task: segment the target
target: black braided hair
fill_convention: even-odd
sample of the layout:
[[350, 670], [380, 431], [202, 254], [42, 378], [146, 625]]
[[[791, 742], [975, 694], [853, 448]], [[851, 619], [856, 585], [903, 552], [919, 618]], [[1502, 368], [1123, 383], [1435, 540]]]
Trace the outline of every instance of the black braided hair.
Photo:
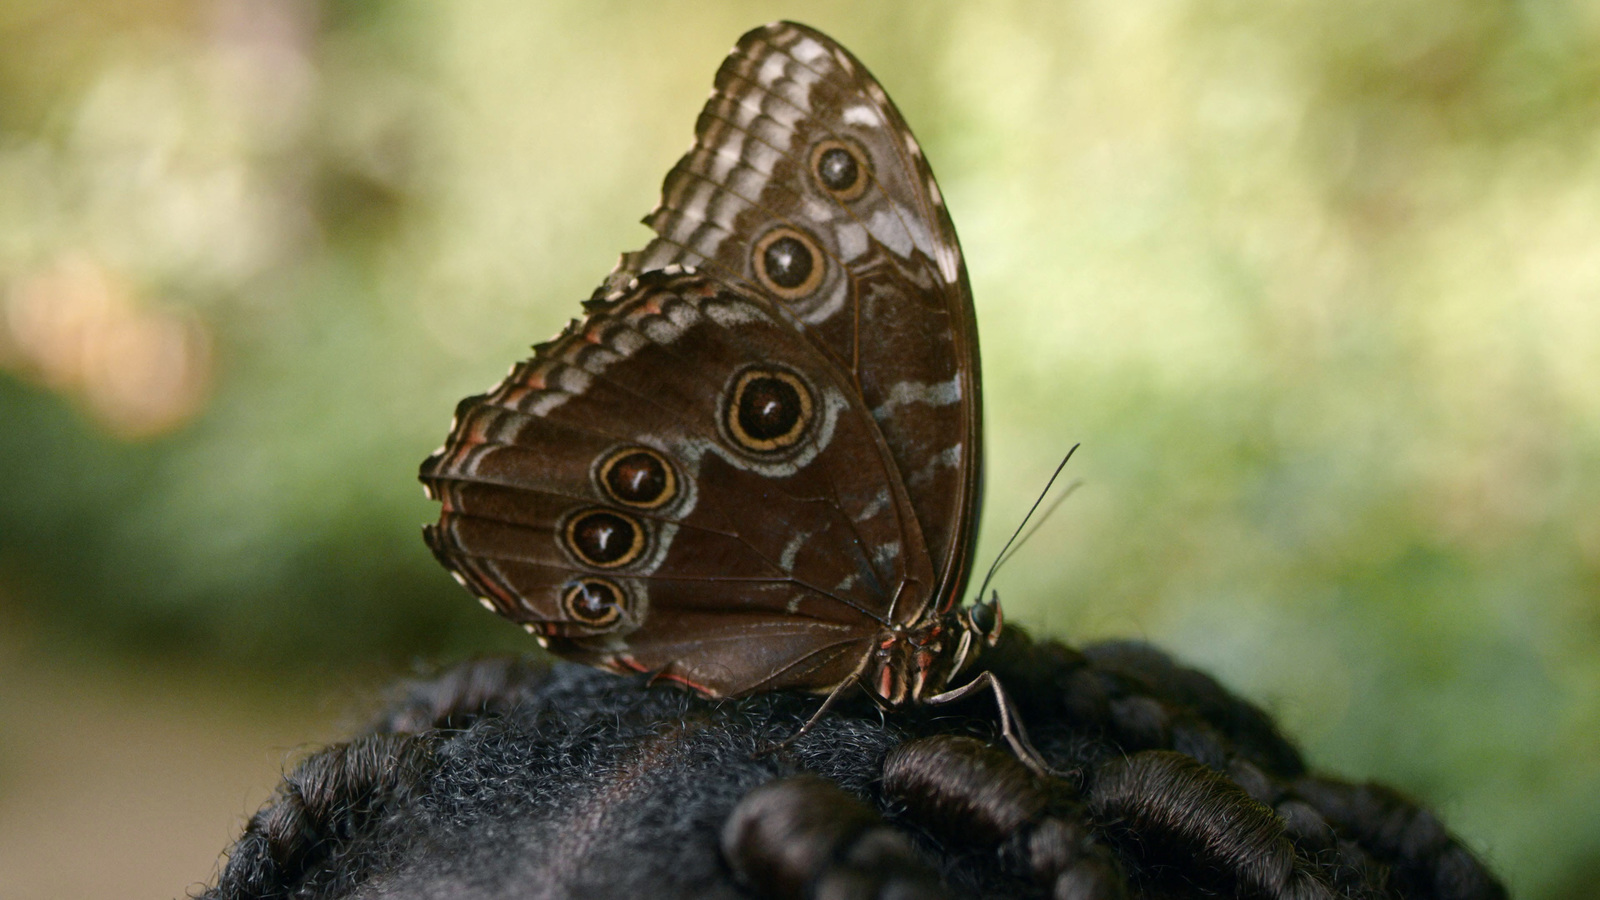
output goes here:
[[1433, 816], [1390, 789], [1315, 776], [1262, 711], [1148, 646], [1121, 642], [1077, 650], [1056, 642], [1035, 643], [1014, 628], [983, 662], [1007, 687], [1052, 775], [1034, 774], [1003, 748], [987, 694], [947, 707], [879, 712], [863, 700], [847, 700], [796, 737], [820, 699], [786, 692], [719, 702], [570, 664], [501, 659], [465, 664], [431, 680], [406, 685], [365, 735], [314, 754], [295, 769], [233, 847], [208, 900], [263, 898], [751, 897], [824, 898], [1053, 897], [1062, 900], [1173, 900], [1193, 897], [1497, 900], [1505, 889]]

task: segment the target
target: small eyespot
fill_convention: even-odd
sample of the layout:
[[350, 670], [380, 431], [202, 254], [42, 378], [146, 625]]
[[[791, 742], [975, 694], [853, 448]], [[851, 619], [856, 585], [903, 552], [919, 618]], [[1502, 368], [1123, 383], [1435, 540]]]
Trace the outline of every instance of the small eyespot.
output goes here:
[[783, 369], [761, 367], [746, 369], [736, 375], [725, 395], [723, 418], [727, 432], [742, 449], [756, 453], [769, 453], [790, 448], [805, 434], [813, 418], [815, 405], [811, 389], [798, 375]]
[[624, 604], [624, 595], [620, 586], [610, 580], [590, 577], [573, 582], [562, 593], [562, 607], [567, 616], [586, 626], [600, 628], [613, 624], [621, 617]]
[[615, 450], [603, 458], [597, 468], [597, 480], [603, 492], [612, 499], [625, 505], [643, 509], [660, 508], [675, 498], [678, 492], [678, 479], [673, 466], [656, 450], [634, 446]]
[[821, 284], [826, 264], [821, 252], [813, 240], [796, 229], [785, 227], [779, 227], [767, 233], [754, 246], [753, 265], [761, 285], [783, 299], [797, 299], [815, 292]]
[[588, 509], [571, 517], [562, 532], [566, 548], [581, 562], [595, 568], [609, 569], [623, 566], [637, 559], [645, 548], [646, 536], [643, 526], [634, 518], [621, 512], [604, 509]]
[[818, 143], [811, 152], [810, 161], [812, 174], [823, 188], [842, 201], [851, 201], [861, 196], [869, 182], [871, 170], [866, 153], [853, 144], [838, 140], [830, 139]]

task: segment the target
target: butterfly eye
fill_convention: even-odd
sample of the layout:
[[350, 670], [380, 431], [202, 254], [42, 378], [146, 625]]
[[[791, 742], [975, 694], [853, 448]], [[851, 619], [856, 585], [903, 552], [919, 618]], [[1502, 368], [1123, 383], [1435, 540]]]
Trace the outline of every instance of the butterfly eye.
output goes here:
[[810, 238], [793, 228], [781, 227], [769, 232], [755, 244], [753, 262], [756, 273], [762, 285], [783, 299], [797, 299], [815, 292], [821, 283], [825, 265], [820, 249]]
[[653, 450], [640, 447], [627, 447], [613, 452], [604, 457], [598, 469], [598, 481], [605, 494], [622, 504], [644, 509], [656, 509], [670, 502], [678, 493], [676, 471], [661, 454]]
[[562, 609], [569, 617], [591, 627], [604, 627], [617, 621], [622, 615], [624, 594], [619, 586], [607, 579], [586, 578], [568, 585], [562, 596]]
[[851, 201], [861, 196], [868, 182], [870, 170], [866, 155], [860, 148], [841, 140], [825, 140], [817, 144], [812, 151], [810, 159], [812, 173], [821, 186], [840, 200]]
[[750, 452], [765, 453], [784, 450], [794, 445], [804, 435], [812, 420], [815, 406], [809, 386], [794, 373], [777, 368], [753, 368], [742, 371], [734, 380], [725, 405], [724, 420], [728, 432], [739, 446]]
[[616, 511], [601, 509], [590, 509], [571, 517], [563, 530], [566, 548], [581, 562], [592, 567], [606, 569], [619, 567], [636, 560], [646, 546], [644, 527], [631, 516]]

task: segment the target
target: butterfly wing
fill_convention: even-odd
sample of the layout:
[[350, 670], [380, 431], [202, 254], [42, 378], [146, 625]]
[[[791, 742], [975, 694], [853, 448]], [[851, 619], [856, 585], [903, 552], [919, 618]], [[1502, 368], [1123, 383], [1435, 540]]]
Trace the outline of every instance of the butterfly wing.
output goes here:
[[437, 557], [494, 610], [525, 625], [562, 655], [619, 670], [656, 671], [717, 697], [783, 686], [826, 691], [856, 673], [885, 626], [914, 621], [936, 577], [913, 510], [881, 435], [846, 374], [820, 352], [771, 300], [703, 276], [671, 269], [644, 275], [625, 290], [589, 304], [591, 312], [518, 366], [494, 389], [461, 402], [447, 443], [424, 463], [421, 478], [443, 512], [425, 534]]
[[900, 113], [864, 66], [830, 38], [804, 26], [781, 21], [746, 33], [717, 73], [714, 90], [698, 120], [694, 145], [666, 176], [659, 206], [645, 220], [659, 235], [642, 250], [625, 254], [600, 293], [616, 289], [644, 272], [675, 264], [691, 265], [779, 300], [815, 344], [853, 380], [878, 425], [908, 494], [942, 582], [929, 597], [942, 610], [958, 599], [966, 581], [976, 531], [981, 455], [980, 377], [975, 318], [960, 245], [928, 164]]

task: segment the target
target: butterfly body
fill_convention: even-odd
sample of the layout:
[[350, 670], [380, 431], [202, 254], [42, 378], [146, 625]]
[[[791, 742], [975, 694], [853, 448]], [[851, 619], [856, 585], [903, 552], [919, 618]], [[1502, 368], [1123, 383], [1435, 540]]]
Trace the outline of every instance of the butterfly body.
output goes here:
[[696, 128], [696, 143], [667, 175], [658, 207], [646, 220], [658, 237], [622, 260], [575, 321], [487, 393], [461, 401], [447, 442], [423, 464], [421, 479], [443, 510], [425, 536], [438, 558], [492, 610], [519, 622], [557, 654], [618, 671], [649, 672], [714, 697], [785, 688], [831, 694], [858, 683], [886, 706], [933, 701], [999, 635], [998, 606], [959, 604], [971, 568], [980, 481], [981, 420], [976, 323], [959, 244], [922, 151], [881, 87], [844, 48], [805, 26], [776, 22], [745, 35], [724, 64]]

